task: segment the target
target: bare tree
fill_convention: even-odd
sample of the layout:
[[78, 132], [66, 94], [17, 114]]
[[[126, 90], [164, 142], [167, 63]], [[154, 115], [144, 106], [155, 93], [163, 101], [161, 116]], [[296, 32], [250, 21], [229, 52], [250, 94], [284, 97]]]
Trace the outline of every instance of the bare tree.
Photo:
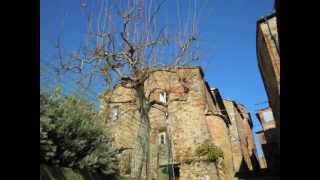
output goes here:
[[[139, 169], [136, 176], [141, 180], [142, 169], [145, 162], [146, 172], [146, 178], [149, 179], [149, 145], [150, 127], [149, 112], [151, 108], [165, 107], [168, 105], [150, 98], [157, 89], [150, 90], [149, 92], [145, 92], [144, 82], [158, 69], [174, 73], [173, 69], [179, 66], [189, 65], [198, 60], [199, 57], [197, 53], [198, 46], [196, 42], [198, 37], [197, 28], [197, 23], [196, 0], [182, 1], [189, 4], [188, 14], [184, 19], [181, 15], [181, 3], [177, 0], [177, 23], [171, 26], [164, 23], [164, 20], [158, 21], [158, 16], [161, 10], [166, 4], [167, 0], [155, 1], [133, 0], [97, 1], [88, 3], [82, 0], [81, 7], [87, 18], [87, 36], [83, 48], [76, 52], [71, 54], [68, 58], [63, 57], [60, 44], [57, 45], [59, 57], [59, 63], [63, 72], [70, 72], [80, 74], [80, 80], [90, 85], [95, 76], [101, 77], [110, 85], [120, 84], [123, 87], [131, 89], [135, 92], [135, 100], [140, 117], [141, 126], [139, 131], [140, 143], [144, 155], [144, 159], [139, 165]], [[176, 27], [175, 31], [172, 27]]]

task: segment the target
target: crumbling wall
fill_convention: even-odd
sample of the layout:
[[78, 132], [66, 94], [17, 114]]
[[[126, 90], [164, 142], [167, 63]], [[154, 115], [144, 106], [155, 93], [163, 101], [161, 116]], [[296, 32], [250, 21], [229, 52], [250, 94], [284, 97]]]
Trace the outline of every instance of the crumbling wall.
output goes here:
[[224, 179], [222, 177], [220, 178], [216, 167], [214, 163], [210, 162], [212, 163], [201, 161], [199, 162], [195, 162], [189, 165], [187, 164], [182, 164], [180, 169], [181, 173], [180, 172], [181, 176], [180, 179], [183, 180], [220, 180]]

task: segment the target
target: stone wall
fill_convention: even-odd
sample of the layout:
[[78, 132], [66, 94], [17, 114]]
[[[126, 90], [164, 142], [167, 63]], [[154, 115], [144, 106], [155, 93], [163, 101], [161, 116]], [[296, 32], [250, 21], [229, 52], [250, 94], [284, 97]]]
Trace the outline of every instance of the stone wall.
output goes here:
[[[243, 106], [239, 106], [231, 101], [223, 101], [217, 89], [210, 89], [205, 81], [200, 68], [180, 68], [173, 70], [161, 70], [153, 72], [151, 76], [145, 81], [145, 95], [152, 100], [160, 100], [160, 94], [165, 91], [166, 95], [167, 107], [155, 105], [149, 112], [150, 125], [151, 129], [150, 134], [150, 179], [167, 179], [169, 176], [162, 171], [168, 167], [175, 169], [173, 172], [180, 175], [179, 179], [191, 179], [188, 177], [193, 177], [225, 180], [233, 180], [236, 172], [244, 165], [251, 170], [253, 169], [253, 162], [252, 158], [255, 154], [255, 146], [252, 133], [252, 124], [251, 119]], [[116, 107], [118, 108], [120, 113], [116, 120], [108, 121], [114, 140], [113, 146], [118, 148], [121, 147], [131, 148], [122, 155], [120, 164], [121, 170], [121, 174], [130, 177], [134, 176], [137, 171], [138, 162], [141, 162], [142, 157], [137, 138], [137, 133], [142, 125], [139, 120], [139, 114], [137, 110], [134, 93], [132, 90], [118, 86], [112, 93], [105, 96], [109, 98], [109, 103], [102, 106], [106, 111]], [[195, 149], [207, 139], [222, 149], [224, 157], [216, 168], [216, 164], [203, 161], [196, 161], [191, 163], [187, 163], [189, 160], [196, 159]], [[161, 145], [160, 140], [165, 133], [165, 143]]]
[[228, 127], [225, 122], [221, 117], [213, 116], [208, 116], [206, 119], [213, 141], [216, 145], [222, 149], [224, 156], [223, 166], [224, 168], [222, 172], [220, 172], [220, 174], [224, 174], [226, 180], [227, 179], [233, 179], [234, 172], [233, 171], [233, 164], [232, 157], [231, 144], [229, 136], [229, 131]]
[[233, 167], [235, 173], [240, 172], [251, 171], [259, 167], [259, 163], [257, 157], [255, 144], [253, 136], [252, 131], [251, 119], [249, 114], [243, 105], [236, 104], [234, 101], [224, 99], [226, 100], [223, 101], [230, 120], [230, 124], [229, 126], [231, 145], [232, 153]]
[[196, 163], [192, 163], [192, 165], [182, 164], [180, 168], [181, 175], [180, 179], [191, 180], [213, 180], [223, 179], [223, 177], [221, 177], [221, 174], [217, 173], [217, 169], [214, 163], [204, 162], [194, 162]]
[[259, 157], [259, 162], [261, 169], [266, 169], [267, 167], [266, 161], [264, 157], [262, 156], [263, 157]]
[[244, 129], [245, 133], [245, 145], [248, 152], [249, 156], [251, 160], [252, 168], [251, 166], [250, 170], [255, 170], [259, 169], [259, 162], [257, 153], [256, 146], [252, 129], [253, 128], [253, 124], [250, 113], [247, 110], [245, 106], [241, 104], [237, 104], [238, 110], [239, 108], [239, 113], [241, 113], [242, 121], [242, 128]]
[[[136, 110], [136, 105], [134, 101], [130, 102], [128, 101], [135, 100], [134, 92], [129, 89], [119, 86], [116, 91], [113, 91], [112, 94], [107, 95], [109, 103], [108, 105], [104, 104], [102, 106], [102, 111], [108, 111], [107, 115], [111, 117], [106, 117], [107, 122], [106, 123], [109, 128], [112, 135], [113, 141], [114, 139], [112, 146], [115, 148], [130, 148], [127, 150], [120, 156], [120, 174], [126, 176], [130, 176], [136, 173], [138, 169], [139, 163], [142, 159], [140, 147], [137, 140], [138, 133], [138, 129], [140, 128], [139, 114]], [[112, 109], [116, 109], [118, 114], [116, 118], [111, 118], [112, 114]], [[129, 103], [122, 103], [127, 102]]]
[[[269, 101], [271, 107], [275, 117], [276, 125], [278, 132], [278, 141], [280, 146], [280, 57], [277, 48], [276, 44], [279, 43], [278, 36], [277, 25], [277, 21], [275, 16], [271, 16], [268, 18], [259, 20], [257, 24], [257, 47], [258, 63], [259, 67], [263, 80], [265, 86]], [[274, 42], [273, 36], [276, 40]]]
[[[230, 136], [230, 132], [229, 128], [230, 122], [229, 117], [224, 115], [223, 110], [226, 110], [225, 109], [224, 105], [219, 103], [219, 100], [222, 99], [218, 90], [216, 89], [213, 91], [211, 91], [212, 99], [216, 100], [215, 101], [212, 108], [212, 114], [207, 113], [206, 121], [211, 137], [213, 140], [214, 144], [221, 148], [224, 154], [223, 168], [221, 172], [219, 172], [221, 177], [222, 176], [222, 174], [225, 179], [233, 179], [234, 174], [233, 161], [232, 152], [232, 148]], [[210, 99], [211, 102], [211, 98], [207, 98]]]
[[[271, 108], [265, 108], [260, 110], [259, 110], [257, 114], [256, 114], [262, 126], [263, 130], [257, 133], [259, 135], [260, 143], [261, 143], [263, 152], [266, 159], [267, 164], [267, 168], [273, 171], [279, 171], [280, 161], [280, 154], [278, 149], [279, 149], [277, 138], [278, 138], [278, 134], [277, 130], [275, 126], [275, 122], [273, 118], [272, 113]], [[271, 117], [266, 117], [266, 113], [271, 113], [271, 114], [268, 115]]]
[[243, 153], [242, 153], [240, 137], [238, 130], [236, 118], [236, 113], [237, 111], [235, 110], [233, 102], [228, 100], [225, 100], [223, 101], [226, 108], [226, 110], [229, 116], [229, 118], [231, 122], [229, 126], [230, 136], [231, 145], [233, 162], [234, 170], [236, 172], [238, 172], [240, 168], [241, 163], [243, 159]]

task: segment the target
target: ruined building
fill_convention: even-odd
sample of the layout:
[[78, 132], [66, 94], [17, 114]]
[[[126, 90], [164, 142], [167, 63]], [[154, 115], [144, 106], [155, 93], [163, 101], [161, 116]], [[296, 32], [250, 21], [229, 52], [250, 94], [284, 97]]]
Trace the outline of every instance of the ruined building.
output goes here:
[[280, 147], [280, 55], [279, 40], [278, 36], [277, 23], [277, 19], [274, 13], [261, 19], [257, 23], [257, 29], [256, 40], [258, 63], [266, 91], [268, 96], [269, 102], [273, 112], [275, 120], [277, 133], [277, 138], [279, 149]]
[[[149, 164], [150, 175], [149, 179], [159, 180], [166, 179], [172, 179], [191, 180], [195, 179], [218, 180], [233, 180], [236, 172], [241, 168], [251, 170], [256, 167], [256, 163], [252, 160], [255, 153], [255, 147], [251, 130], [252, 126], [250, 115], [246, 112], [244, 107], [233, 102], [223, 100], [217, 88], [210, 88], [204, 79], [203, 73], [200, 67], [185, 67], [175, 69], [154, 71], [144, 83], [146, 96], [161, 102], [167, 105], [166, 107], [156, 105], [150, 109], [149, 116], [151, 129], [150, 132], [150, 166]], [[102, 110], [108, 111], [109, 117], [106, 122], [110, 128], [114, 140], [113, 145], [116, 148], [129, 148], [121, 154], [120, 161], [120, 173], [124, 176], [133, 177], [137, 174], [139, 161], [143, 158], [139, 152], [138, 133], [140, 127], [145, 125], [140, 122], [133, 90], [119, 85], [115, 87], [113, 91], [106, 93], [104, 102], [102, 106]], [[207, 140], [219, 147], [223, 152], [223, 157], [216, 162], [212, 162], [200, 159], [195, 153], [196, 148]], [[143, 169], [143, 179], [146, 179], [145, 166]]]
[[266, 162], [267, 166], [266, 167], [271, 170], [269, 171], [275, 172], [275, 173], [280, 171], [280, 157], [279, 152], [277, 146], [277, 134], [275, 126], [275, 123], [273, 115], [271, 108], [267, 108], [261, 109], [256, 115], [262, 126], [262, 130], [257, 132], [256, 132], [259, 138], [262, 148]]
[[223, 101], [225, 106], [231, 122], [229, 127], [231, 144], [232, 144], [233, 163], [234, 167], [234, 172], [239, 173], [244, 173], [250, 170], [252, 171], [260, 168], [256, 148], [252, 131], [252, 120], [250, 114], [246, 110], [244, 106], [235, 102], [235, 101], [224, 99]]

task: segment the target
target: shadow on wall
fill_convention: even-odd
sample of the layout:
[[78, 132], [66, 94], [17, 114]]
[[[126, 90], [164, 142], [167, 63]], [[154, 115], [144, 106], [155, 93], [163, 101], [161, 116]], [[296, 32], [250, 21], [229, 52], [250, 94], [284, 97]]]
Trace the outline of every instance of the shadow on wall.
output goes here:
[[236, 172], [235, 177], [239, 178], [239, 180], [275, 180], [280, 179], [280, 169], [274, 170], [276, 169], [261, 169], [259, 165], [258, 159], [254, 156], [252, 156], [251, 159], [253, 170], [249, 170], [247, 164], [244, 159], [242, 159], [240, 167], [239, 172]]
[[69, 168], [63, 168], [55, 167], [44, 165], [40, 165], [40, 180], [103, 180], [107, 179], [110, 180], [118, 180], [120, 179], [113, 175], [111, 175], [109, 176], [97, 173], [93, 173], [83, 170], [79, 171], [73, 170]]
[[264, 144], [262, 145], [263, 153], [264, 153], [267, 165], [267, 168], [275, 172], [280, 171], [280, 156], [278, 152], [277, 145], [277, 143], [267, 143], [269, 144]]
[[[275, 128], [271, 128], [263, 131], [266, 139], [267, 144], [268, 143], [277, 143], [277, 129]], [[277, 146], [275, 150], [278, 150], [278, 148]]]
[[250, 170], [248, 165], [246, 161], [245, 162], [244, 158], [242, 158], [240, 166], [239, 171], [235, 173], [246, 173], [255, 171], [260, 170], [260, 168], [259, 161], [255, 155], [254, 151], [251, 152], [252, 156], [250, 156], [250, 160], [252, 165], [253, 170]]
[[266, 143], [261, 145], [262, 147], [263, 154], [264, 154], [267, 165], [267, 168], [271, 171], [278, 173], [280, 172], [280, 153], [278, 144], [277, 139], [277, 130], [276, 128], [272, 128], [272, 129], [265, 130], [264, 133], [266, 141]]

